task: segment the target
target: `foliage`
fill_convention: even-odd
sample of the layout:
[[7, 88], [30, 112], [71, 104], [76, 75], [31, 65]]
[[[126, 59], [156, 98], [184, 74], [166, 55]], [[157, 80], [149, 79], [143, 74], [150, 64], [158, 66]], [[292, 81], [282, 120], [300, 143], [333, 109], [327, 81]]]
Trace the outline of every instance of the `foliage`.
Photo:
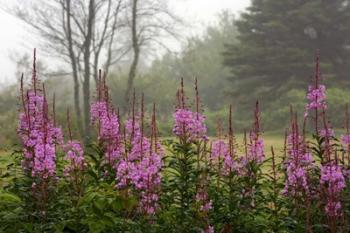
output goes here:
[[305, 85], [310, 75], [311, 58], [317, 49], [322, 48], [322, 53], [325, 57], [323, 64], [326, 79], [330, 81], [348, 85], [346, 71], [349, 58], [349, 51], [345, 49], [349, 42], [345, 35], [350, 33], [348, 26], [350, 22], [349, 7], [349, 1], [340, 0], [330, 1], [315, 0], [309, 1], [299, 1], [289, 0], [285, 1], [263, 0], [254, 0], [246, 13], [242, 14], [241, 19], [236, 21], [239, 34], [238, 39], [240, 43], [232, 43], [226, 47], [225, 56], [225, 63], [232, 71], [232, 82], [236, 85], [231, 94], [240, 99], [244, 94], [239, 92], [242, 89], [249, 90], [254, 93], [253, 98], [258, 98], [264, 102], [273, 99], [282, 94], [291, 87], [299, 88]]
[[[242, 144], [235, 135], [232, 104], [227, 112], [219, 112], [228, 121], [216, 120], [216, 137], [210, 139], [200, 100], [198, 82], [196, 78], [192, 98], [187, 97], [183, 79], [176, 95], [175, 108], [172, 115], [172, 130], [174, 137], [160, 143], [157, 122], [156, 105], [147, 113], [144, 93], [138, 102], [134, 91], [129, 113], [125, 114], [126, 120], [121, 117], [121, 110], [111, 105], [113, 96], [102, 73], [98, 77], [95, 98], [90, 107], [91, 118], [90, 123], [95, 132], [94, 143], [84, 145], [74, 138], [69, 110], [66, 115], [67, 132], [65, 141], [56, 114], [56, 107], [49, 108], [48, 89], [40, 85], [34, 68], [30, 84], [25, 86], [22, 78], [19, 95], [21, 100], [17, 134], [21, 143], [21, 147], [14, 147], [13, 159], [0, 177], [4, 180], [0, 194], [0, 231], [11, 232], [197, 232], [205, 233], [228, 232], [348, 232], [350, 173], [350, 109], [345, 109], [345, 132], [338, 139], [331, 124], [328, 112], [333, 102], [341, 102], [346, 94], [341, 92], [333, 93], [334, 99], [327, 98], [327, 91], [334, 92], [338, 89], [326, 89], [321, 80], [319, 59], [317, 55], [313, 81], [307, 90], [305, 107], [300, 104], [302, 93], [294, 88], [288, 91], [286, 98], [297, 103], [294, 107], [284, 108], [281, 115], [290, 113], [283, 151], [275, 153], [273, 145], [268, 153], [262, 127], [261, 105], [256, 102], [252, 120], [244, 134]], [[303, 118], [299, 120], [295, 108], [302, 108]]]

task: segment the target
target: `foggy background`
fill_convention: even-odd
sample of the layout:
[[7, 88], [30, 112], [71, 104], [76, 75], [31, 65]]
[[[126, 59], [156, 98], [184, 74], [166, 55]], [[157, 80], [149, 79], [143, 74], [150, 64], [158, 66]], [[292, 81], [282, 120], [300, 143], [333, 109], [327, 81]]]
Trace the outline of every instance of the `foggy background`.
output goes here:
[[[88, 134], [88, 104], [94, 96], [96, 73], [99, 68], [106, 71], [113, 105], [121, 108], [123, 117], [127, 116], [131, 93], [134, 88], [138, 96], [144, 92], [147, 112], [151, 109], [152, 103], [156, 103], [161, 136], [171, 135], [172, 113], [181, 76], [183, 77], [189, 105], [193, 102], [194, 77], [198, 78], [202, 109], [206, 115], [210, 134], [215, 135], [218, 118], [226, 121], [228, 105], [233, 104], [235, 130], [241, 132], [249, 128], [255, 101], [259, 100], [261, 105], [263, 128], [264, 132], [282, 134], [288, 123], [290, 104], [303, 116], [306, 90], [313, 74], [315, 54], [319, 49], [321, 61], [322, 82], [326, 83], [333, 127], [340, 130], [343, 126], [343, 109], [349, 99], [350, 25], [350, 1], [340, 0], [329, 1], [319, 0], [251, 0], [138, 0], [81, 0], [19, 1], [1, 0], [0, 21], [1, 32], [0, 43], [0, 144], [2, 148], [17, 142], [15, 128], [17, 123], [18, 103], [18, 81], [22, 72], [27, 83], [31, 78], [32, 48], [37, 48], [39, 78], [45, 82], [50, 99], [55, 92], [58, 121], [65, 127], [65, 112], [68, 107], [74, 112], [73, 121], [79, 137]], [[67, 18], [71, 19], [71, 34], [72, 50], [70, 50]], [[96, 10], [94, 19], [89, 21], [90, 10]], [[69, 4], [71, 14], [66, 14]], [[99, 46], [102, 37], [104, 43]], [[113, 28], [114, 18], [117, 22]], [[84, 57], [90, 62], [85, 63]]]
[[[32, 53], [33, 48], [38, 48], [38, 52], [40, 55], [40, 43], [37, 43], [37, 36], [30, 27], [16, 17], [10, 9], [18, 4], [21, 4], [20, 1], [2, 0], [0, 2], [2, 6], [0, 9], [0, 26], [2, 30], [0, 41], [0, 66], [2, 71], [0, 77], [0, 82], [2, 86], [12, 84], [17, 81], [16, 72], [15, 60], [16, 58], [13, 53], [23, 54], [24, 53]], [[237, 16], [250, 4], [250, 0], [241, 0], [237, 1], [227, 0], [212, 1], [208, 0], [168, 0], [169, 8], [180, 17], [183, 19], [187, 26], [182, 29], [183, 36], [182, 41], [172, 39], [168, 39], [167, 43], [173, 52], [180, 52], [184, 41], [188, 37], [203, 34], [207, 26], [214, 23], [218, 20], [217, 16], [224, 10], [228, 10]]]

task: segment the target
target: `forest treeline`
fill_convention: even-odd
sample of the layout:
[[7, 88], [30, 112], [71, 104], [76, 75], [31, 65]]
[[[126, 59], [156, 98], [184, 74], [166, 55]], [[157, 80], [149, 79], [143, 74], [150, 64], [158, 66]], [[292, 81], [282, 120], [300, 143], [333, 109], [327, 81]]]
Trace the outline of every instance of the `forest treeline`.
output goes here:
[[[169, 51], [149, 64], [147, 54], [156, 48], [155, 44], [140, 44], [151, 39], [155, 43], [161, 39], [162, 29], [175, 36], [182, 33], [174, 27], [182, 22], [166, 8], [157, 8], [160, 15], [165, 12], [170, 15], [168, 24], [157, 25], [157, 30], [144, 34], [142, 38], [136, 36], [135, 31], [154, 26], [147, 16], [156, 13], [144, 14], [135, 24], [119, 25], [126, 36], [122, 38], [125, 42], [124, 47], [117, 43], [118, 53], [109, 55], [115, 56], [106, 67], [106, 62], [94, 63], [89, 75], [84, 68], [84, 49], [79, 56], [76, 66], [81, 68], [77, 75], [83, 79], [79, 82], [84, 88], [84, 78], [87, 74], [94, 81], [97, 67], [108, 71], [107, 80], [113, 105], [126, 115], [128, 110], [124, 108], [133, 90], [139, 95], [144, 92], [146, 104], [156, 103], [158, 111], [160, 133], [164, 136], [170, 135], [171, 131], [169, 121], [176, 102], [176, 91], [180, 78], [183, 78], [190, 94], [193, 89], [191, 85], [197, 77], [201, 97], [202, 107], [206, 114], [210, 134], [214, 135], [218, 119], [227, 116], [226, 108], [229, 104], [233, 104], [234, 125], [235, 129], [242, 132], [248, 128], [251, 115], [251, 109], [257, 99], [261, 105], [263, 130], [267, 131], [279, 129], [281, 133], [289, 120], [290, 103], [302, 114], [306, 91], [305, 85], [309, 82], [312, 75], [312, 60], [319, 51], [322, 62], [322, 81], [328, 85], [327, 93], [330, 109], [329, 113], [335, 128], [343, 127], [343, 116], [339, 113], [350, 98], [349, 66], [350, 60], [350, 1], [340, 0], [327, 1], [321, 0], [286, 0], [282, 1], [270, 0], [252, 0], [250, 7], [239, 16], [235, 16], [228, 10], [219, 14], [216, 22], [207, 27], [201, 35], [187, 38], [183, 44], [181, 52], [177, 53]], [[45, 65], [37, 67], [48, 88], [55, 90], [57, 114], [58, 121], [64, 122], [66, 108], [76, 109], [76, 97], [73, 66], [67, 66], [67, 71], [59, 75], [45, 75]], [[1, 130], [0, 139], [1, 145], [10, 145], [17, 141], [13, 129], [17, 123], [18, 85], [2, 89], [0, 97], [0, 124]], [[126, 17], [136, 16], [139, 2], [135, 0], [125, 5], [120, 0], [120, 15], [126, 12]], [[146, 0], [143, 4], [153, 11], [157, 0]], [[80, 91], [78, 95], [81, 101], [78, 106], [84, 111], [85, 93]], [[24, 70], [32, 64], [21, 61], [18, 68]], [[73, 114], [73, 127], [79, 128], [79, 120], [75, 120], [78, 116]], [[74, 30], [72, 34], [64, 34], [63, 39], [73, 37], [78, 38]], [[118, 59], [122, 48], [128, 48], [123, 58]], [[63, 44], [63, 48], [68, 48], [66, 56], [71, 57], [69, 44]], [[66, 12], [69, 1], [56, 1], [66, 5], [62, 9]], [[91, 61], [99, 48], [93, 46]], [[98, 14], [108, 13], [108, 4]], [[90, 0], [86, 7], [87, 13], [91, 4], [99, 3]], [[93, 81], [89, 87], [92, 94], [95, 87]], [[25, 17], [31, 14], [19, 14], [21, 9], [17, 10], [18, 16]], [[25, 72], [24, 77], [30, 79], [30, 72]], [[93, 43], [97, 43], [101, 38], [96, 37]], [[111, 9], [110, 17], [116, 16]], [[38, 60], [45, 64], [51, 62], [42, 60]], [[75, 23], [80, 18], [71, 18]], [[114, 21], [110, 18], [111, 30]], [[111, 40], [112, 33], [105, 38]], [[108, 55], [107, 49], [101, 56]], [[77, 24], [73, 29], [80, 30]], [[88, 30], [82, 34], [87, 36]], [[67, 64], [72, 64], [68, 58]], [[170, 33], [169, 28], [175, 30]], [[36, 20], [31, 23], [35, 26]], [[111, 1], [101, 1], [107, 3]]]

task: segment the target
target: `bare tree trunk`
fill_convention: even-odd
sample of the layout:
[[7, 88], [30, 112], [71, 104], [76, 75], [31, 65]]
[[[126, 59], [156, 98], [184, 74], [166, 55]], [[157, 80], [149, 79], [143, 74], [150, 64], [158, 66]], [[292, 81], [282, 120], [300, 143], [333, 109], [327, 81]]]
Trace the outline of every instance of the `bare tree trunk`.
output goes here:
[[108, 0], [108, 4], [106, 16], [104, 22], [104, 26], [102, 32], [101, 39], [98, 41], [97, 42], [94, 36], [92, 39], [94, 51], [94, 55], [93, 72], [95, 83], [97, 85], [99, 65], [99, 60], [100, 53], [104, 45], [106, 37], [106, 32], [107, 34], [110, 18], [111, 8], [112, 4], [112, 0]]
[[129, 104], [131, 91], [133, 87], [133, 84], [136, 74], [137, 67], [139, 59], [140, 51], [140, 46], [137, 33], [137, 6], [138, 0], [133, 0], [132, 11], [132, 17], [131, 34], [132, 38], [133, 58], [132, 63], [130, 67], [128, 78], [127, 89], [126, 88], [125, 98], [126, 106]]
[[112, 64], [112, 48], [113, 44], [115, 35], [117, 30], [118, 23], [118, 19], [119, 13], [121, 8], [122, 0], [119, 0], [119, 1], [114, 13], [114, 19], [112, 24], [112, 28], [110, 36], [109, 41], [107, 48], [107, 52], [106, 61], [104, 65], [105, 75], [108, 76], [109, 70]]
[[95, 4], [94, 0], [90, 0], [89, 3], [89, 12], [87, 28], [87, 32], [84, 45], [84, 76], [83, 87], [84, 109], [84, 121], [85, 133], [84, 137], [86, 142], [88, 143], [90, 139], [90, 74], [91, 76], [90, 67], [91, 48], [92, 34], [94, 25], [95, 9]]
[[78, 76], [77, 63], [76, 57], [73, 48], [72, 34], [71, 25], [71, 9], [70, 0], [66, 0], [67, 7], [67, 27], [66, 27], [68, 42], [69, 58], [70, 56], [71, 65], [73, 74], [74, 88], [74, 105], [76, 116], [77, 124], [80, 136], [82, 136], [84, 132], [83, 131], [83, 125], [80, 106], [80, 88]]

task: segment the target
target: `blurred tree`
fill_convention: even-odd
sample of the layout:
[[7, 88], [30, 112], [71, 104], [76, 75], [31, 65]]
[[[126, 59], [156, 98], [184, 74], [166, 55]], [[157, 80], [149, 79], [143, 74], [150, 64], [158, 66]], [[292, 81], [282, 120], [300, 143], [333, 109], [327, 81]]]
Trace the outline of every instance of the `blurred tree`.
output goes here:
[[316, 51], [320, 48], [323, 75], [328, 79], [336, 78], [337, 84], [342, 84], [348, 80], [348, 68], [350, 64], [350, 0], [286, 0], [282, 1], [270, 0], [253, 0], [251, 6], [236, 23], [239, 33], [239, 43], [228, 44], [224, 54], [226, 67], [231, 67], [233, 87], [231, 93], [242, 103], [252, 102], [251, 98], [258, 98], [267, 101], [272, 100], [277, 96], [288, 91], [291, 86], [296, 87], [304, 86], [312, 75], [313, 59]]
[[53, 54], [62, 59], [69, 67], [72, 73], [76, 119], [81, 133], [88, 140], [90, 128], [89, 120], [90, 96], [91, 86], [90, 81], [91, 77], [97, 79], [99, 67], [104, 70], [106, 76], [109, 72], [111, 67], [124, 59], [131, 62], [125, 96], [127, 102], [133, 87], [140, 55], [143, 49], [157, 45], [166, 47], [160, 38], [167, 36], [177, 37], [176, 30], [176, 24], [182, 21], [171, 12], [166, 0], [47, 0], [31, 0], [25, 2], [19, 1], [12, 11], [19, 18], [34, 28], [43, 40], [44, 47], [50, 55]]
[[[37, 0], [35, 1], [18, 1], [12, 12], [20, 19], [34, 28], [42, 40], [43, 46], [48, 54], [53, 54], [61, 59], [70, 67], [72, 74], [74, 94], [74, 101], [77, 123], [81, 136], [85, 136], [85, 140], [89, 138], [90, 124], [89, 107], [90, 109], [90, 81], [91, 77], [97, 78], [98, 68], [102, 66], [107, 73], [110, 67], [121, 59], [128, 51], [129, 47], [125, 46], [121, 31], [126, 27], [126, 23], [125, 18], [121, 16], [126, 7], [124, 0], [78, 0], [74, 1], [68, 0]], [[83, 98], [83, 111], [81, 111], [81, 95]]]
[[127, 107], [128, 106], [134, 84], [134, 80], [136, 76], [137, 68], [142, 50], [146, 48], [151, 48], [155, 45], [158, 47], [164, 47], [168, 49], [167, 45], [160, 39], [171, 36], [176, 39], [180, 37], [176, 26], [183, 24], [182, 20], [175, 15], [168, 6], [168, 2], [164, 0], [128, 0], [130, 1], [127, 8], [127, 20], [130, 33], [132, 53], [131, 63], [128, 74], [128, 80], [124, 99]]
[[[220, 109], [224, 104], [228, 85], [227, 78], [230, 74], [228, 68], [223, 66], [223, 59], [222, 54], [225, 49], [224, 45], [227, 43], [235, 43], [237, 34], [235, 23], [234, 15], [227, 11], [223, 11], [218, 16], [217, 23], [207, 27], [201, 36], [189, 38], [181, 53], [167, 53], [160, 59], [154, 61], [147, 74], [149, 76], [159, 77], [158, 80], [167, 82], [172, 95], [175, 96], [176, 92], [173, 87], [179, 81], [180, 77], [184, 77], [188, 92], [192, 91], [194, 82], [194, 77], [197, 77], [199, 84], [199, 88], [201, 99], [205, 106], [212, 110]], [[153, 81], [158, 81], [154, 77]]]

